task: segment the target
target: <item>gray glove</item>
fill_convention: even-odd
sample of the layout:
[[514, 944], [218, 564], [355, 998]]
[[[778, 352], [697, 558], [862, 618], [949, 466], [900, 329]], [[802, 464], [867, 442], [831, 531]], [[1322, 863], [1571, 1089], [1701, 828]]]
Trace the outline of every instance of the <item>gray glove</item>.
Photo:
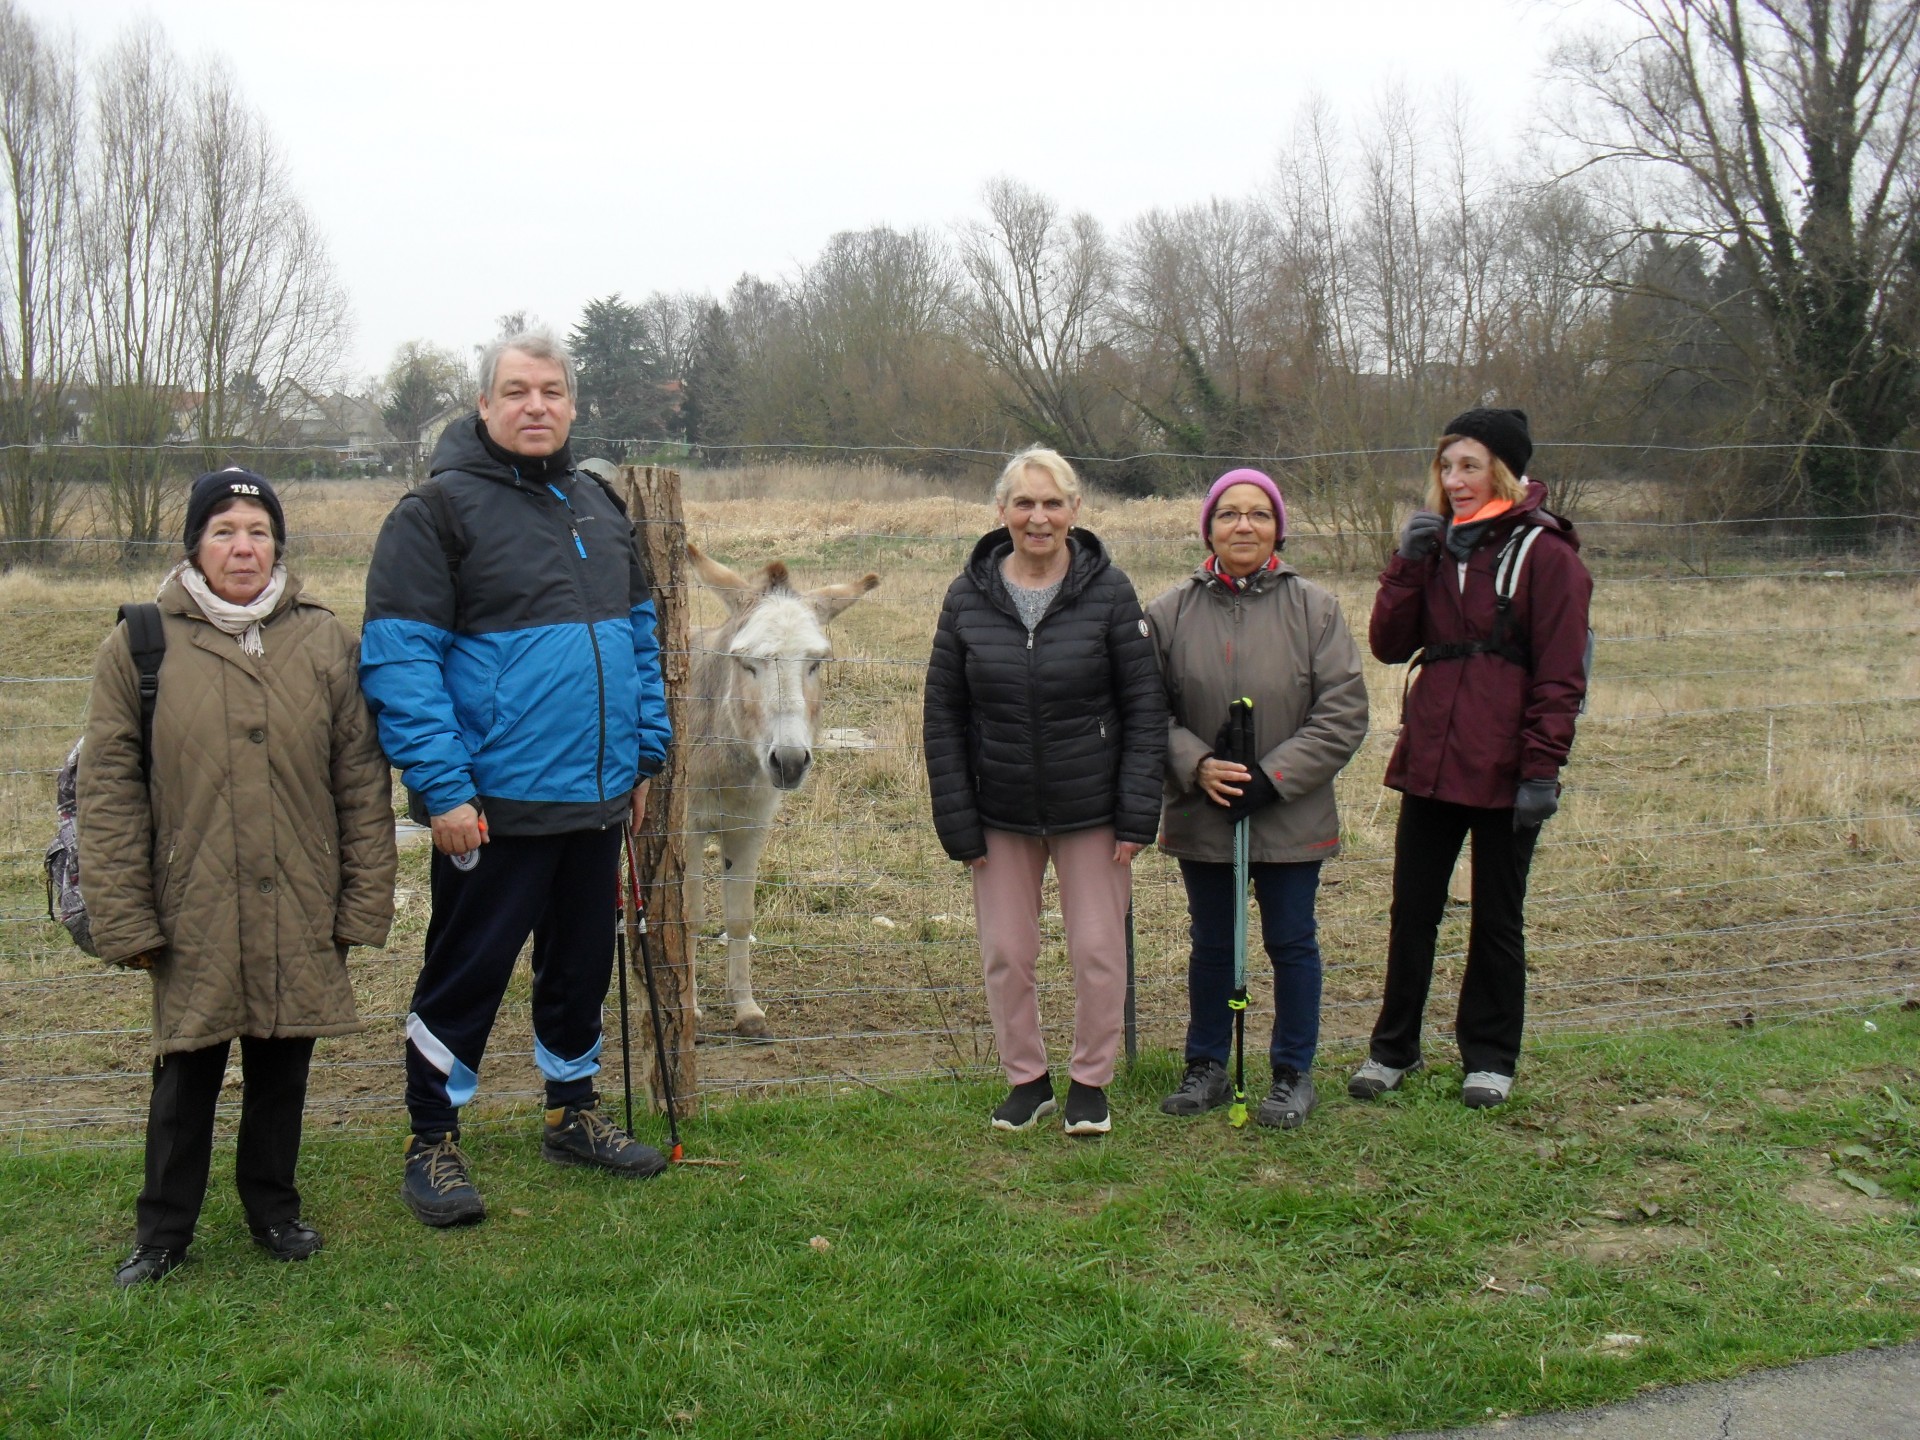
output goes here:
[[1410, 560], [1419, 560], [1437, 551], [1448, 523], [1445, 517], [1432, 511], [1423, 509], [1415, 511], [1404, 526], [1398, 545], [1398, 555]]
[[1513, 812], [1513, 828], [1516, 832], [1526, 829], [1537, 829], [1558, 810], [1559, 782], [1551, 779], [1526, 779], [1519, 782]]

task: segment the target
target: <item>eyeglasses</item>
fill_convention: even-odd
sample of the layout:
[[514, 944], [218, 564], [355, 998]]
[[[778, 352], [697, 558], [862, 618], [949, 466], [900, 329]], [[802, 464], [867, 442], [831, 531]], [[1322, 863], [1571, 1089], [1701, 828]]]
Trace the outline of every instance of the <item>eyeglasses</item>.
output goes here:
[[1271, 510], [1257, 509], [1243, 512], [1229, 509], [1215, 510], [1211, 522], [1217, 526], [1224, 525], [1229, 528], [1237, 527], [1241, 521], [1246, 520], [1256, 527], [1275, 524], [1275, 515]]

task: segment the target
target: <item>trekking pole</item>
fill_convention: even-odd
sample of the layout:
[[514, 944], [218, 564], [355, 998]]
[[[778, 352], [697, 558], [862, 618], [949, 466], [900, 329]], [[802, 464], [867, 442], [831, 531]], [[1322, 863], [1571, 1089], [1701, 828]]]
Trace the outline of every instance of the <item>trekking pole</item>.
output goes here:
[[[1228, 1110], [1231, 1127], [1243, 1128], [1248, 1120], [1244, 1074], [1244, 1029], [1248, 1004], [1247, 967], [1250, 816], [1242, 815], [1234, 823], [1234, 988], [1228, 1004], [1234, 1015], [1234, 1066], [1233, 1099]], [[1244, 696], [1230, 706], [1229, 727], [1233, 740], [1230, 752], [1236, 760], [1250, 770], [1258, 758], [1252, 754], [1252, 701]]]
[[628, 954], [626, 940], [626, 902], [623, 889], [616, 874], [616, 937], [620, 1018], [620, 1044], [622, 1060], [622, 1076], [626, 1131], [630, 1136], [633, 1131], [633, 1100], [629, 1038]]
[[1234, 1015], [1234, 1061], [1233, 1099], [1229, 1109], [1229, 1122], [1235, 1128], [1245, 1127], [1248, 1117], [1244, 1076], [1244, 1030], [1248, 1000], [1246, 980], [1248, 859], [1249, 820], [1243, 816], [1234, 825], [1235, 912], [1234, 921], [1234, 988], [1228, 1004]]
[[629, 919], [641, 959], [655, 1041], [658, 1068], [669, 1126], [670, 1144], [669, 1160], [677, 1162], [684, 1157], [677, 1126], [677, 1107], [650, 949], [646, 916], [638, 878], [637, 855], [631, 826], [624, 831], [627, 868], [627, 888], [630, 904]]

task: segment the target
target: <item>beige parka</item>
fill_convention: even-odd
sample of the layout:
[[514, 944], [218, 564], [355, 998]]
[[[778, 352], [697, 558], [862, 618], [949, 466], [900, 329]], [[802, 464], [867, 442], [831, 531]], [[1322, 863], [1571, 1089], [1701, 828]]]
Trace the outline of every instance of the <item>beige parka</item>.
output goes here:
[[276, 1037], [337, 1035], [359, 1029], [342, 945], [384, 945], [391, 921], [396, 864], [391, 778], [357, 681], [357, 644], [345, 626], [290, 578], [285, 596], [262, 626], [263, 657], [247, 656], [236, 639], [211, 625], [176, 578], [159, 596], [166, 641], [153, 726], [151, 787], [142, 778], [138, 682], [125, 625], [117, 626], [98, 649], [78, 777], [78, 833], [82, 890], [99, 954], [110, 962], [161, 951], [153, 967], [155, 1053], [200, 1049], [241, 1035]]
[[1160, 848], [1177, 858], [1226, 864], [1233, 860], [1233, 826], [1228, 814], [1199, 788], [1196, 773], [1200, 761], [1207, 758], [1235, 697], [1253, 699], [1256, 748], [1280, 799], [1251, 815], [1249, 859], [1259, 863], [1295, 863], [1333, 858], [1338, 852], [1340, 831], [1332, 781], [1359, 748], [1368, 729], [1368, 704], [1360, 656], [1334, 596], [1281, 561], [1275, 570], [1257, 573], [1244, 591], [1233, 592], [1202, 568], [1151, 603], [1146, 610], [1171, 709]]

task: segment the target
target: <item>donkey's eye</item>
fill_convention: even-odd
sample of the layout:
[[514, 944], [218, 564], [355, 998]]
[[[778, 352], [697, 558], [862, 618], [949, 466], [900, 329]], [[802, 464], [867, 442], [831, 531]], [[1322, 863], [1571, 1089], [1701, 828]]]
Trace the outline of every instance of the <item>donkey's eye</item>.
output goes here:
[[757, 678], [760, 672], [759, 665], [756, 661], [740, 657], [736, 657], [748, 675]]
[[823, 661], [818, 659], [814, 659], [809, 663], [807, 672], [809, 676], [817, 675], [822, 667]]

